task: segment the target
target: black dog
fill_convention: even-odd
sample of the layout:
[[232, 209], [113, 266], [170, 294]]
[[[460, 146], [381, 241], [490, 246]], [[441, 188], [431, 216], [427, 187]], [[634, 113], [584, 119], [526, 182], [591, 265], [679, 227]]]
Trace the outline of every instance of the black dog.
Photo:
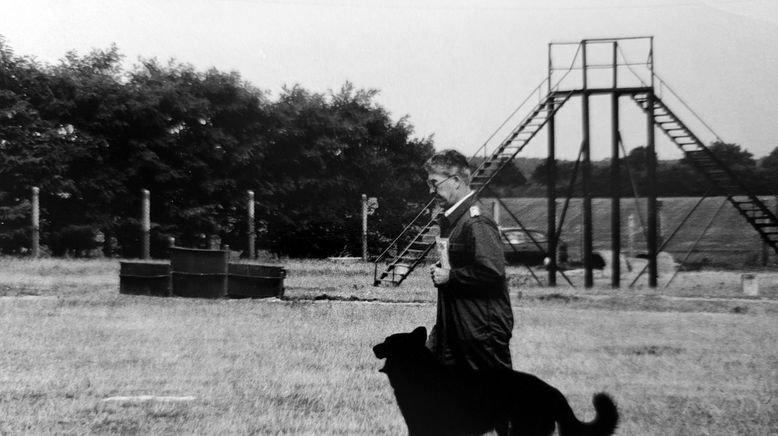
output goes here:
[[553, 434], [557, 422], [561, 436], [610, 436], [617, 428], [618, 416], [615, 404], [606, 393], [595, 394], [593, 401], [597, 416], [591, 423], [583, 423], [576, 418], [565, 397], [556, 389], [533, 375], [505, 369], [485, 370], [459, 370], [440, 364], [425, 344], [427, 333], [425, 327], [419, 327], [412, 332], [390, 335], [384, 342], [372, 348], [377, 358], [386, 358], [385, 366], [379, 371], [387, 374], [411, 436], [434, 436], [477, 435], [494, 430], [500, 435], [547, 436]]

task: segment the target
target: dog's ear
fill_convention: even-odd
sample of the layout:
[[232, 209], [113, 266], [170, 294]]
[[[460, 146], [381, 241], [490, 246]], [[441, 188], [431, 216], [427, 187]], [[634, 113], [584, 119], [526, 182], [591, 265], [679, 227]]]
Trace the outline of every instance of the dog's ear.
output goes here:
[[427, 332], [425, 327], [421, 326], [413, 330], [411, 334], [413, 339], [418, 342], [425, 344], [427, 339]]
[[386, 357], [386, 345], [385, 343], [376, 344], [373, 348], [374, 353], [377, 358], [381, 359]]

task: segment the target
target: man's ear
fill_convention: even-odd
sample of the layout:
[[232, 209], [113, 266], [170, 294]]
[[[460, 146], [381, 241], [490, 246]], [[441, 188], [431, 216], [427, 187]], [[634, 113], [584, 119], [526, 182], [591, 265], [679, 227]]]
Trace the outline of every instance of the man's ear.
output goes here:
[[411, 334], [414, 340], [422, 343], [426, 343], [427, 337], [427, 332], [425, 327], [424, 326], [420, 326], [413, 330]]

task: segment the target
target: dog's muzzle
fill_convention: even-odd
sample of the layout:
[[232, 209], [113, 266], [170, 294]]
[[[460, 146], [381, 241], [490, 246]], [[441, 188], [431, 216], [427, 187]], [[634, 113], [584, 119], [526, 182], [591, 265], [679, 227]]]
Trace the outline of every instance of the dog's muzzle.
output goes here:
[[[380, 359], [386, 358], [386, 344], [385, 346], [384, 342], [373, 347], [373, 350], [376, 357]], [[379, 369], [379, 372], [383, 372], [386, 373], [387, 366], [388, 364], [388, 360], [383, 367]]]

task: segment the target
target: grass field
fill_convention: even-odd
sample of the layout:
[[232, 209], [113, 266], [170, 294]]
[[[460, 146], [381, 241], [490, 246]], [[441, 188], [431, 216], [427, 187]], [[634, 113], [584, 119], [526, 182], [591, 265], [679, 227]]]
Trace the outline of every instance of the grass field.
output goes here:
[[[435, 295], [422, 274], [414, 274], [400, 289], [372, 288], [372, 267], [362, 264], [343, 265], [322, 261], [288, 261], [285, 299], [245, 300], [205, 300], [130, 296], [118, 294], [118, 261], [20, 260], [0, 257], [0, 419], [0, 434], [76, 434], [327, 435], [404, 434], [405, 428], [385, 376], [377, 372], [381, 365], [370, 348], [389, 334], [433, 323]], [[634, 289], [610, 290], [603, 278], [593, 290], [561, 286], [555, 289], [536, 287], [522, 269], [511, 269], [512, 302], [517, 323], [511, 346], [515, 368], [537, 374], [564, 392], [581, 419], [592, 418], [591, 394], [605, 389], [617, 400], [623, 419], [618, 435], [778, 435], [778, 273], [766, 271], [760, 274], [760, 297], [743, 297], [738, 274], [714, 272], [683, 273], [669, 289], [650, 290], [642, 284]], [[174, 397], [128, 401], [105, 401], [112, 397], [143, 395]]]
[[[675, 235], [669, 238], [700, 199], [695, 197], [659, 198], [661, 205], [658, 214], [660, 235], [669, 239], [664, 250], [681, 260], [694, 247], [687, 260], [687, 268], [697, 268], [701, 266], [727, 268], [752, 267], [762, 265], [762, 241], [754, 229], [731, 204], [726, 204], [717, 216], [716, 211], [726, 198], [721, 197], [710, 197], [703, 200], [697, 209]], [[621, 238], [624, 254], [630, 251], [630, 240], [634, 241], [633, 248], [637, 254], [646, 251], [646, 244], [640, 220], [647, 221], [645, 198], [640, 200], [639, 213], [633, 198], [621, 198]], [[547, 200], [543, 198], [507, 198], [502, 200], [514, 216], [518, 217], [527, 228], [545, 230], [547, 225]], [[573, 198], [570, 202], [562, 230], [562, 238], [568, 245], [571, 257], [580, 259], [583, 205], [581, 199]], [[610, 249], [611, 225], [610, 199], [594, 198], [592, 202], [594, 249]], [[501, 209], [501, 223], [507, 227], [517, 225], [510, 215]], [[778, 210], [775, 197], [761, 197], [771, 211]], [[778, 258], [773, 250], [768, 250], [768, 264], [775, 268], [778, 264]], [[484, 210], [491, 214], [493, 199], [483, 199]], [[558, 200], [557, 212], [559, 221], [564, 204], [564, 197]], [[629, 215], [634, 217], [634, 232], [629, 232]], [[705, 225], [714, 217], [708, 230], [701, 236]], [[702, 237], [696, 247], [693, 246], [698, 237]]]

